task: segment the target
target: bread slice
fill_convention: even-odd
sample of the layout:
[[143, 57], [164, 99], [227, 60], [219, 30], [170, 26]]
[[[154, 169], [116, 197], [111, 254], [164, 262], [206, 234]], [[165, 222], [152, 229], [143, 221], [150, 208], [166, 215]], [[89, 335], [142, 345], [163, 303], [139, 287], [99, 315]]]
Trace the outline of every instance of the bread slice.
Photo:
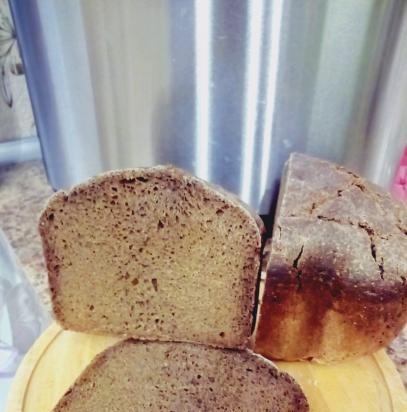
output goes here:
[[159, 166], [152, 168], [116, 171], [103, 174], [66, 192], [59, 192], [52, 197], [41, 216], [39, 225], [47, 264], [53, 308], [56, 318], [64, 328], [95, 333], [105, 333], [145, 339], [193, 341], [224, 347], [245, 347], [251, 333], [255, 288], [259, 270], [262, 226], [259, 220], [231, 196], [176, 168]]
[[267, 277], [257, 328], [255, 350], [270, 358], [288, 360], [311, 359], [330, 361], [371, 353], [388, 344], [399, 332], [407, 319], [407, 210], [405, 206], [393, 200], [379, 188], [361, 178], [354, 173], [332, 163], [300, 154], [292, 154], [286, 164], [281, 186], [267, 268]]
[[98, 355], [58, 403], [54, 412], [145, 411], [246, 411], [301, 412], [309, 410], [306, 399], [299, 385], [287, 374], [279, 371], [267, 360], [250, 352], [222, 349], [187, 343], [145, 342], [129, 340], [119, 343]]

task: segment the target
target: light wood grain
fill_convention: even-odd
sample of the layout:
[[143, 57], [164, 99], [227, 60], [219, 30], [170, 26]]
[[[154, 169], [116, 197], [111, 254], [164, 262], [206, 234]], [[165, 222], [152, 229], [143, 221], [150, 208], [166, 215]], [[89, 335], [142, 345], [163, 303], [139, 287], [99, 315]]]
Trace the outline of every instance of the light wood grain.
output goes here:
[[[307, 362], [276, 362], [277, 366], [293, 375], [302, 387], [310, 403], [312, 412], [403, 412], [407, 411], [407, 396], [403, 385], [394, 365], [383, 350], [373, 355], [332, 365], [323, 365]], [[92, 335], [62, 330], [54, 323], [38, 340], [23, 360], [13, 383], [6, 412], [49, 412], [60, 398], [94, 357], [98, 353], [118, 341], [118, 338]]]

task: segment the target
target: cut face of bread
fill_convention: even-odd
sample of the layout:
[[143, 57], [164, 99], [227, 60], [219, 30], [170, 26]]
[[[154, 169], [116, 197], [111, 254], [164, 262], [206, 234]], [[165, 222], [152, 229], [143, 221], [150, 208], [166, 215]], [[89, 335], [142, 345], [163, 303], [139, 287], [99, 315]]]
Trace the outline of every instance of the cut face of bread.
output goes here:
[[40, 219], [40, 228], [47, 264], [54, 314], [63, 327], [78, 331], [115, 334], [145, 339], [195, 341], [226, 347], [244, 347], [251, 332], [255, 288], [259, 267], [261, 240], [261, 228], [255, 218], [233, 198], [214, 189], [202, 181], [170, 166], [105, 173], [67, 192], [59, 192], [50, 200]]
[[407, 319], [407, 211], [405, 207], [392, 199], [380, 189], [340, 166], [304, 155], [293, 154], [287, 162], [280, 192], [272, 240], [266, 268], [267, 276], [256, 336], [256, 351], [274, 359], [294, 360], [311, 358], [326, 361], [336, 360], [371, 353], [388, 344], [399, 332]]
[[297, 383], [288, 375], [279, 371], [268, 361], [247, 351], [225, 350], [187, 343], [143, 342], [128, 340], [111, 347], [96, 357], [56, 406], [53, 412], [98, 412], [104, 410], [111, 412], [135, 411], [246, 411], [301, 412], [309, 410], [305, 397]]

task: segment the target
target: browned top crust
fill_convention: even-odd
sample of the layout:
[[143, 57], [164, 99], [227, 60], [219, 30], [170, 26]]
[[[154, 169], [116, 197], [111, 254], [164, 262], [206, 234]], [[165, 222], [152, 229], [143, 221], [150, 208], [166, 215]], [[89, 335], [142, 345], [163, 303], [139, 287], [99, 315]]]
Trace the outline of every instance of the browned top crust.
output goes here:
[[[297, 267], [312, 257], [315, 261], [319, 257], [325, 262], [329, 261], [333, 269], [344, 278], [356, 283], [369, 283], [370, 288], [382, 290], [383, 286], [405, 285], [407, 274], [407, 207], [394, 199], [380, 188], [341, 166], [302, 154], [293, 153], [287, 163], [283, 180], [285, 187], [284, 194], [280, 197], [273, 237], [273, 247], [279, 249], [279, 240], [286, 237], [284, 244], [296, 245], [295, 249], [291, 246], [292, 256], [285, 256]], [[269, 263], [276, 266], [277, 262], [274, 260]]]

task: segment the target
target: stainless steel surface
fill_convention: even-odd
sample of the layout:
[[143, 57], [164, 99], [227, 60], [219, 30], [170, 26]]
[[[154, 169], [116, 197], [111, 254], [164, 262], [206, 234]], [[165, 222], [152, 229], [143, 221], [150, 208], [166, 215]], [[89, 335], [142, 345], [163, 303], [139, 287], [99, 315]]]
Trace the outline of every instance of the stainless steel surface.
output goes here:
[[[68, 186], [102, 170], [125, 167], [145, 166], [170, 162], [185, 168], [234, 192], [260, 212], [266, 215], [274, 198], [283, 163], [292, 150], [306, 152], [350, 165], [379, 183], [388, 185], [398, 153], [391, 149], [377, 162], [383, 147], [400, 147], [406, 140], [406, 90], [397, 90], [395, 75], [405, 80], [406, 55], [399, 51], [405, 47], [406, 2], [402, 0], [310, 0], [306, 1], [286, 0], [136, 0], [11, 0], [44, 156], [50, 181], [55, 188]], [[396, 127], [398, 131], [389, 132], [385, 120]], [[391, 91], [396, 89], [397, 99], [392, 103]]]
[[35, 136], [27, 137], [8, 141], [0, 142], [0, 166], [7, 164], [23, 162], [36, 159], [41, 159], [41, 151], [39, 141], [36, 135]]
[[394, 163], [390, 163], [387, 159], [396, 159], [401, 157], [403, 150], [407, 145], [407, 12], [405, 6], [404, 13], [396, 16], [390, 35], [393, 41], [389, 42], [392, 47], [387, 47], [385, 58], [387, 63], [384, 68], [377, 92], [376, 104], [374, 108], [369, 130], [370, 144], [367, 151], [364, 173], [380, 185], [387, 186], [394, 176]]

